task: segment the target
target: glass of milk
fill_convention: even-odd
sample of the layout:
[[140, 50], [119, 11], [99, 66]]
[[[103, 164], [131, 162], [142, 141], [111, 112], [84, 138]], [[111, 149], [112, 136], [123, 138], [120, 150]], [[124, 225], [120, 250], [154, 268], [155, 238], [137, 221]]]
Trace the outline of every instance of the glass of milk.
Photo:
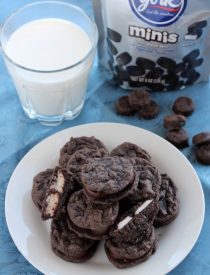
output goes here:
[[65, 2], [57, 1], [40, 1], [24, 6], [11, 15], [2, 26], [0, 40], [4, 59], [8, 70], [12, 78], [18, 94], [23, 110], [29, 118], [38, 119], [42, 124], [49, 125], [58, 125], [64, 120], [71, 120], [78, 116], [82, 109], [85, 100], [88, 78], [94, 58], [98, 37], [98, 32], [95, 24], [82, 9], [78, 7]]

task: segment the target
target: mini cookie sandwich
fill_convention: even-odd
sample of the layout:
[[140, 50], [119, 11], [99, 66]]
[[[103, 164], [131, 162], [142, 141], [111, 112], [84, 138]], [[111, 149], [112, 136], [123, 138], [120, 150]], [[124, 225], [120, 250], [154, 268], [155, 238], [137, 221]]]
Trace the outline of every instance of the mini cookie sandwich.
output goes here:
[[159, 210], [158, 205], [155, 201], [155, 200], [150, 199], [152, 200], [147, 200], [138, 203], [128, 211], [119, 216], [114, 226], [110, 231], [110, 237], [116, 242], [124, 242], [126, 239], [126, 242], [133, 242], [140, 241], [144, 236], [146, 232], [150, 229]]
[[97, 155], [100, 155], [100, 157], [107, 156], [109, 155], [109, 153], [107, 149], [103, 143], [99, 140], [94, 137], [89, 137], [84, 136], [80, 137], [75, 137], [77, 138], [72, 137], [69, 142], [66, 143], [60, 151], [59, 165], [64, 168], [65, 168], [67, 164], [69, 159], [76, 151], [86, 149], [97, 151]]
[[171, 179], [167, 174], [162, 174], [161, 177], [160, 197], [159, 200], [159, 211], [155, 219], [154, 224], [157, 227], [166, 225], [170, 223], [175, 219], [178, 214], [179, 210], [179, 201], [177, 197], [177, 189], [174, 183]]
[[201, 146], [196, 149], [196, 158], [198, 162], [204, 165], [210, 165], [210, 142], [209, 144], [205, 144]]
[[134, 158], [136, 157], [145, 159], [149, 161], [151, 160], [151, 158], [149, 154], [147, 152], [137, 145], [129, 142], [125, 142], [123, 143], [112, 150], [110, 154], [112, 156], [116, 156], [128, 158]]
[[166, 140], [167, 140], [179, 149], [181, 149], [185, 148], [189, 146], [188, 134], [186, 130], [182, 128], [178, 130], [171, 130], [166, 133]]
[[97, 241], [92, 240], [78, 237], [75, 233], [68, 228], [67, 224], [65, 219], [60, 219], [56, 220], [53, 220], [51, 224], [51, 247], [54, 253], [59, 257], [67, 261], [77, 263], [83, 262], [87, 260], [92, 257], [96, 250], [98, 243]]
[[69, 197], [70, 193], [74, 191], [75, 187], [74, 183], [68, 173], [64, 170], [58, 167], [57, 166], [54, 170], [54, 171], [49, 184], [46, 190], [45, 196], [43, 200], [42, 207], [42, 219], [45, 220], [56, 217], [58, 211], [61, 206], [65, 204], [68, 197]]
[[173, 111], [177, 114], [182, 114], [180, 115], [188, 116], [192, 114], [195, 108], [195, 106], [193, 101], [190, 97], [184, 96], [180, 96], [182, 97], [177, 98], [174, 103], [172, 107]]
[[153, 100], [151, 100], [149, 104], [144, 106], [145, 107], [143, 107], [138, 111], [138, 115], [139, 117], [145, 119], [149, 119], [147, 120], [155, 118], [159, 113], [160, 112], [160, 108], [158, 104]]
[[168, 131], [173, 130], [178, 130], [182, 128], [184, 125], [185, 127], [186, 121], [186, 117], [182, 115], [176, 114], [172, 114], [174, 115], [168, 115], [164, 117], [163, 125], [165, 129], [170, 130]]
[[150, 93], [148, 91], [144, 90], [140, 90], [136, 89], [137, 90], [133, 90], [129, 95], [129, 103], [132, 108], [137, 111], [146, 105], [149, 105], [151, 100], [150, 97]]
[[139, 179], [137, 190], [127, 198], [133, 202], [141, 201], [147, 199], [156, 199], [158, 202], [159, 196], [159, 191], [161, 183], [161, 177], [159, 172], [157, 168], [155, 167], [149, 162], [144, 159], [138, 158], [133, 158], [132, 160], [134, 167], [135, 170], [138, 175]]
[[195, 147], [195, 153], [197, 161], [201, 163], [201, 164], [208, 165], [210, 164], [210, 132], [202, 132], [194, 136], [193, 137], [192, 142]]
[[113, 225], [117, 218], [119, 209], [119, 205], [117, 201], [111, 204], [98, 204], [92, 203], [87, 199], [82, 190], [81, 190], [72, 194], [69, 199], [67, 206], [68, 218], [68, 224], [69, 228], [75, 232], [78, 236], [96, 240], [104, 239], [107, 238], [110, 227]]
[[144, 234], [144, 235], [143, 239], [139, 240], [138, 239], [135, 243], [123, 242], [115, 242], [111, 239], [106, 240], [105, 245], [105, 251], [108, 258], [111, 263], [115, 266], [120, 269], [130, 267], [138, 264], [147, 260], [154, 252], [156, 248], [156, 237], [153, 225], [150, 230]]
[[116, 103], [116, 109], [117, 113], [121, 115], [128, 116], [134, 115], [136, 111], [130, 106], [129, 101], [129, 97], [127, 96], [123, 96], [119, 98]]
[[83, 184], [84, 188], [85, 195], [91, 200], [98, 203], [105, 203], [109, 202], [118, 201], [131, 193], [136, 189], [138, 181], [138, 177], [136, 173], [133, 168], [132, 164], [129, 159], [121, 157], [106, 157], [100, 158], [90, 159], [88, 164], [83, 165], [81, 173], [81, 180]]
[[209, 144], [210, 142], [210, 132], [203, 132], [199, 133], [193, 136], [192, 142], [194, 146], [199, 147], [203, 145]]
[[67, 172], [74, 178], [77, 183], [81, 186], [83, 185], [81, 181], [81, 170], [83, 165], [88, 163], [90, 158], [101, 158], [101, 151], [97, 150], [93, 150], [86, 148], [85, 148], [75, 152], [74, 154], [70, 156], [68, 161], [66, 167]]
[[43, 201], [44, 200], [46, 191], [49, 184], [51, 180], [52, 174], [53, 176], [54, 169], [46, 169], [46, 170], [39, 173], [34, 177], [33, 181], [32, 194], [31, 192], [32, 198], [32, 199], [35, 205], [39, 210], [41, 213]]

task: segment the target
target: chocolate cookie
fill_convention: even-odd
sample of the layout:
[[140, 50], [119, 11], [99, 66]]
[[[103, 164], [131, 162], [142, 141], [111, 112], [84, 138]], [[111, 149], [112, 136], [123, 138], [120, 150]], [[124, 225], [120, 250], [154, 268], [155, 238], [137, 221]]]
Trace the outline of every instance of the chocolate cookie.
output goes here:
[[175, 146], [179, 149], [182, 149], [189, 146], [188, 137], [188, 136], [187, 132], [183, 129], [182, 128], [178, 130], [172, 130], [167, 132], [166, 135], [166, 139]]
[[65, 168], [69, 159], [71, 155], [75, 153], [76, 151], [84, 149], [88, 149], [96, 151], [101, 157], [110, 155], [107, 149], [103, 143], [99, 140], [94, 137], [89, 137], [83, 136], [81, 137], [75, 137], [77, 138], [72, 137], [69, 142], [66, 143], [60, 151], [59, 165]]
[[164, 128], [166, 128], [168, 130], [178, 130], [184, 126], [186, 122], [186, 117], [182, 115], [176, 114], [172, 114], [174, 115], [169, 115], [165, 117], [164, 118]]
[[205, 144], [200, 146], [200, 147], [196, 149], [196, 157], [197, 161], [201, 163], [202, 164], [209, 165], [210, 163], [210, 142], [209, 144]]
[[129, 96], [129, 103], [132, 108], [137, 111], [142, 107], [144, 107], [144, 106], [149, 104], [150, 102], [150, 93], [146, 91], [139, 90], [135, 90], [131, 92]]
[[156, 237], [155, 233], [154, 228], [153, 226], [144, 236], [143, 240], [138, 240], [134, 243], [124, 242], [114, 242], [112, 239], [106, 240], [105, 245], [105, 251], [108, 258], [111, 263], [118, 268], [125, 268], [133, 266], [145, 261], [153, 254], [156, 248]]
[[160, 109], [158, 104], [153, 100], [151, 100], [149, 104], [145, 105], [139, 109], [138, 114], [139, 117], [141, 118], [148, 119], [152, 119], [156, 117], [159, 113], [159, 111]]
[[179, 201], [177, 195], [177, 189], [174, 183], [171, 179], [167, 174], [162, 174], [161, 177], [160, 197], [159, 200], [159, 211], [155, 219], [154, 224], [156, 227], [161, 226], [163, 226], [168, 224], [174, 220], [178, 214], [179, 210]]
[[116, 110], [118, 114], [128, 116], [135, 114], [136, 111], [132, 108], [129, 102], [129, 100], [128, 96], [123, 96], [119, 98], [116, 103]]
[[46, 220], [50, 218], [54, 218], [56, 216], [59, 209], [63, 205], [67, 202], [67, 198], [69, 197], [70, 193], [74, 191], [75, 188], [74, 183], [71, 177], [65, 170], [58, 167], [56, 167], [53, 172], [53, 174], [48, 185], [46, 189], [45, 196], [42, 203], [42, 212], [41, 210], [43, 220]]
[[158, 201], [159, 197], [159, 191], [161, 183], [161, 177], [159, 172], [157, 168], [155, 167], [149, 162], [144, 159], [138, 158], [133, 158], [132, 160], [134, 167], [135, 170], [139, 178], [137, 189], [134, 193], [129, 196], [127, 198], [133, 202], [141, 201], [147, 199], [154, 199]]
[[91, 159], [88, 164], [83, 165], [81, 175], [81, 179], [84, 187], [84, 191], [86, 195], [90, 200], [95, 201], [99, 203], [105, 203], [114, 201], [118, 201], [134, 191], [136, 189], [138, 181], [138, 177], [133, 168], [132, 164], [129, 159], [121, 157], [106, 157], [99, 159]]
[[194, 103], [191, 98], [184, 96], [177, 98], [172, 107], [173, 111], [177, 114], [182, 114], [180, 115], [188, 116], [192, 114], [194, 110], [195, 106], [194, 107]]
[[43, 201], [44, 200], [46, 191], [49, 184], [51, 180], [51, 178], [53, 174], [54, 169], [46, 169], [46, 170], [39, 173], [34, 177], [33, 181], [33, 185], [31, 195], [32, 195], [32, 199], [35, 205], [39, 210], [41, 213]]
[[73, 231], [69, 230], [65, 219], [61, 219], [57, 220], [53, 220], [51, 224], [51, 247], [54, 253], [59, 257], [67, 261], [77, 263], [83, 262], [87, 260], [92, 257], [96, 250], [98, 242], [93, 240], [78, 237]]
[[76, 192], [71, 195], [67, 205], [68, 219], [68, 224], [69, 228], [75, 232], [78, 236], [96, 240], [107, 238], [110, 226], [113, 225], [117, 218], [119, 209], [119, 203], [115, 202], [111, 204], [98, 204], [92, 203], [87, 199], [82, 190]]
[[196, 145], [194, 146], [200, 147], [201, 145], [208, 144], [210, 143], [210, 132], [202, 132], [194, 136], [193, 137], [192, 141], [193, 145]]
[[83, 165], [88, 163], [91, 157], [92, 158], [100, 158], [102, 157], [101, 152], [100, 150], [94, 150], [86, 148], [79, 150], [70, 156], [66, 166], [67, 173], [68, 172], [80, 186], [84, 186], [83, 185], [81, 181], [81, 170]]
[[158, 207], [158, 203], [154, 200], [150, 199], [152, 200], [147, 200], [138, 203], [128, 211], [127, 211], [118, 217], [117, 221], [114, 226], [110, 231], [110, 237], [117, 242], [122, 242], [126, 240], [126, 242], [135, 242], [138, 238], [138, 240], [142, 240], [143, 239], [145, 234], [151, 227], [157, 214], [159, 209]]
[[139, 146], [135, 144], [129, 142], [125, 142], [119, 145], [111, 151], [110, 155], [112, 156], [116, 156], [128, 158], [134, 158], [136, 157], [145, 159], [149, 161], [151, 160], [151, 158], [149, 154]]

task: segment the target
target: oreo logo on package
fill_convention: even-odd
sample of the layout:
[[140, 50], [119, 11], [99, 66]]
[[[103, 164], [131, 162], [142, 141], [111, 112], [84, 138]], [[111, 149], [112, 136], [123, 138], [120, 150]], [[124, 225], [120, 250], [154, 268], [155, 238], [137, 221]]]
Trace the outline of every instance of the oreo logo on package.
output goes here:
[[187, 0], [129, 0], [130, 5], [132, 9], [136, 16], [146, 23], [153, 26], [160, 27], [167, 26], [172, 24], [178, 20], [179, 18], [183, 13], [185, 9], [187, 4]]

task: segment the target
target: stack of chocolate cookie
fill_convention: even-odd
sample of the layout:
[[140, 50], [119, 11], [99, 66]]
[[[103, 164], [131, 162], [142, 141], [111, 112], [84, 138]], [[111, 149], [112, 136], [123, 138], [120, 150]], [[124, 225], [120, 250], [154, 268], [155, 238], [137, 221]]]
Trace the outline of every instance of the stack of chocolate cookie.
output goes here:
[[159, 113], [159, 105], [153, 100], [152, 100], [149, 92], [145, 90], [138, 89], [134, 89], [129, 95], [130, 96], [123, 96], [118, 99], [116, 103], [116, 110], [118, 114], [126, 116], [130, 116], [136, 114], [137, 114], [139, 118], [148, 119], [152, 119], [158, 115]]
[[189, 140], [187, 131], [182, 127], [185, 126], [186, 122], [186, 117], [190, 116], [194, 111], [195, 107], [193, 100], [189, 97], [185, 96], [182, 96], [177, 98], [173, 104], [172, 109], [175, 114], [164, 117], [164, 122], [163, 124], [165, 129], [167, 130], [165, 138], [175, 146], [179, 149], [182, 149], [189, 146]]
[[65, 260], [72, 262], [82, 262], [87, 260], [95, 253], [99, 240], [105, 240], [105, 251], [109, 260], [118, 268], [124, 268], [135, 265], [148, 259], [156, 249], [157, 242], [155, 227], [166, 225], [176, 218], [180, 204], [177, 197], [177, 190], [172, 180], [165, 174], [161, 175], [156, 167], [152, 164], [150, 155], [136, 144], [126, 142], [116, 147], [110, 153], [103, 143], [94, 137], [79, 137], [70, 139], [60, 151], [59, 165], [53, 169], [47, 169], [34, 177], [32, 192], [32, 200], [41, 213], [43, 220], [51, 218], [51, 246], [54, 253]]

